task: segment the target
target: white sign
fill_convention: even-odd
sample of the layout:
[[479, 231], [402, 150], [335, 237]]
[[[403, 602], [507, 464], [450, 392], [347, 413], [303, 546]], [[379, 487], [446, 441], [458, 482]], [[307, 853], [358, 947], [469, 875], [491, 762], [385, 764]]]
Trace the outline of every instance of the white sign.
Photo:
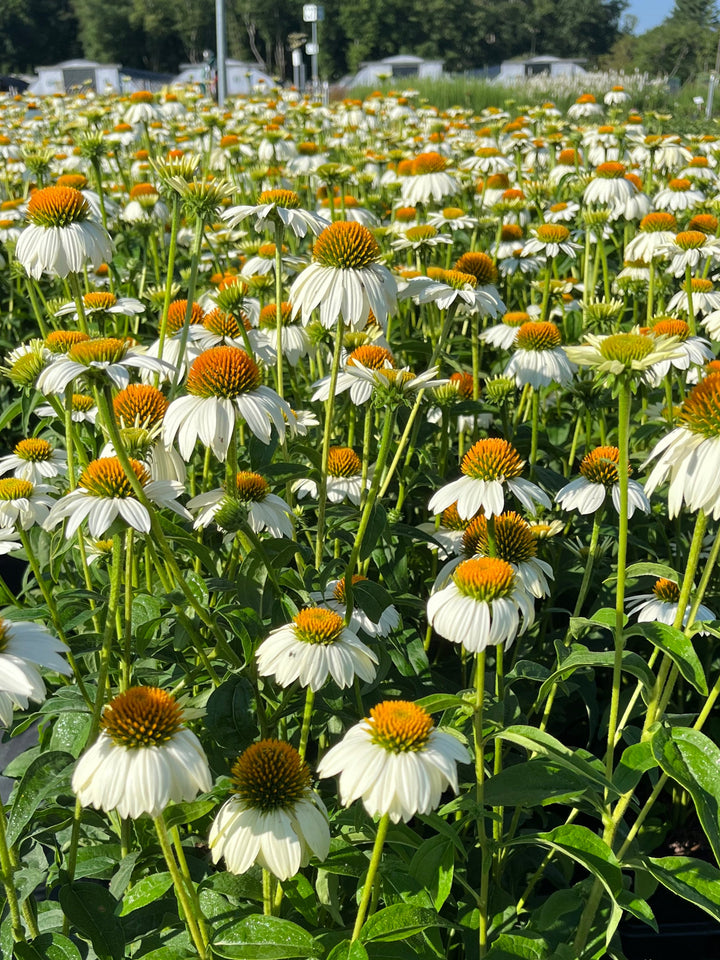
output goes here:
[[316, 4], [304, 4], [303, 9], [303, 22], [317, 22], [318, 18], [318, 8]]
[[314, 56], [318, 55], [319, 51], [319, 45], [316, 43], [308, 42], [305, 46], [306, 53], [310, 56]]

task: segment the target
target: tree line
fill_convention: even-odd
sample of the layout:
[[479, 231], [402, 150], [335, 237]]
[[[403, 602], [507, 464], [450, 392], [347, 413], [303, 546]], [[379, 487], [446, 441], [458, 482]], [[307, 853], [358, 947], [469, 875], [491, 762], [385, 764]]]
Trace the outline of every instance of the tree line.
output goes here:
[[[718, 26], [714, 0], [678, 0], [663, 25], [636, 37], [632, 18], [623, 17], [629, 0], [352, 0], [324, 0], [325, 19], [319, 26], [321, 75], [333, 81], [358, 68], [360, 62], [403, 52], [444, 60], [446, 71], [477, 71], [515, 56], [538, 54], [587, 58], [590, 64], [651, 72], [673, 72], [682, 79], [713, 66]], [[184, 63], [200, 62], [203, 50], [215, 48], [214, 2], [208, 0], [69, 0], [2, 0], [0, 7], [0, 72], [30, 72], [37, 67], [80, 56], [130, 67], [173, 73]], [[286, 80], [290, 71], [290, 50], [310, 29], [302, 20], [302, 0], [226, 0], [228, 56], [259, 63], [271, 74]]]

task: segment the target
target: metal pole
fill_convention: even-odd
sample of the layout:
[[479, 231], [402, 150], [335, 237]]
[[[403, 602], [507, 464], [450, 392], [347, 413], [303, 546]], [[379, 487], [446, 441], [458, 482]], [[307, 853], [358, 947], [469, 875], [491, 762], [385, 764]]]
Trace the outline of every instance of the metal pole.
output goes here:
[[311, 38], [313, 53], [311, 56], [312, 81], [314, 92], [318, 83], [318, 41], [317, 22], [315, 19], [311, 25]]
[[225, 18], [225, 0], [215, 0], [216, 22], [216, 43], [217, 53], [216, 57], [217, 79], [217, 89], [218, 105], [223, 106], [227, 94], [226, 79], [226, 50], [225, 37], [226, 33]]

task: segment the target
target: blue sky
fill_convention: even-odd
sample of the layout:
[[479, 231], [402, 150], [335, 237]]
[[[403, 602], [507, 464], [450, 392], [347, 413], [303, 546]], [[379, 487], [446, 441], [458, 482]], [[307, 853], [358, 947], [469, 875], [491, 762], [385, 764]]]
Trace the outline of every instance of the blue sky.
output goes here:
[[632, 0], [626, 10], [625, 15], [631, 15], [637, 17], [637, 26], [634, 33], [640, 34], [660, 24], [669, 14], [673, 6], [673, 0]]

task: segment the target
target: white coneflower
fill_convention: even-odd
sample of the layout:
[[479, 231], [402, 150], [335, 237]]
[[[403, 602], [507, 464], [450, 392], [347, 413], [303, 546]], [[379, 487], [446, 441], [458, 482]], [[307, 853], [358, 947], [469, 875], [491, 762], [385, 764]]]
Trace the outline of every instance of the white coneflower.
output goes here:
[[568, 108], [567, 117], [572, 120], [585, 119], [593, 117], [602, 116], [603, 111], [602, 107], [598, 104], [594, 95], [586, 93], [579, 96], [573, 104]]
[[713, 236], [708, 236], [699, 230], [686, 230], [676, 234], [673, 239], [668, 241], [662, 249], [662, 255], [667, 258], [672, 258], [668, 271], [676, 277], [684, 277], [688, 265], [693, 270], [703, 268], [707, 260], [720, 260], [720, 240]]
[[[596, 448], [584, 457], [579, 468], [581, 476], [564, 486], [556, 495], [555, 500], [564, 510], [577, 510], [581, 515], [595, 513], [604, 503], [609, 492], [616, 511], [620, 513], [619, 458], [619, 451], [617, 447], [604, 446]], [[650, 513], [650, 504], [641, 485], [634, 480], [628, 479], [628, 496], [627, 517], [632, 517], [636, 509]]]
[[645, 380], [655, 386], [659, 385], [671, 369], [689, 370], [691, 366], [699, 367], [704, 365], [714, 357], [710, 342], [701, 337], [691, 335], [689, 324], [683, 320], [672, 317], [660, 317], [654, 319], [648, 333], [654, 338], [672, 337], [677, 339], [677, 352], [675, 356], [660, 361], [653, 365], [645, 374]]
[[231, 772], [233, 796], [220, 809], [212, 825], [209, 836], [209, 843], [214, 863], [224, 858], [227, 870], [236, 874], [245, 873], [256, 863], [283, 881], [293, 876], [314, 857], [321, 861], [327, 857], [330, 846], [330, 833], [326, 809], [317, 793], [311, 788], [309, 767], [290, 744], [268, 738], [252, 745], [236, 761]]
[[339, 791], [341, 804], [348, 807], [355, 799], [361, 799], [369, 816], [388, 816], [395, 823], [409, 820], [416, 814], [429, 813], [439, 805], [443, 792], [450, 786], [457, 794], [458, 788], [457, 764], [470, 762], [469, 752], [456, 737], [435, 728], [432, 717], [417, 704], [406, 701], [384, 701], [370, 710], [370, 715], [348, 731], [340, 742], [324, 755], [318, 767], [319, 777], [331, 777], [339, 774]]
[[[90, 462], [78, 479], [78, 486], [56, 502], [42, 525], [49, 530], [65, 519], [68, 521], [65, 530], [66, 537], [71, 538], [86, 518], [90, 535], [98, 539], [109, 529], [118, 516], [125, 524], [141, 532], [148, 533], [151, 527], [150, 516], [145, 506], [137, 500], [118, 457], [103, 457]], [[184, 486], [177, 481], [163, 480], [152, 480], [149, 472], [142, 463], [131, 458], [130, 463], [147, 499], [161, 507], [166, 507], [188, 520], [191, 516], [176, 500], [184, 491]]]
[[640, 222], [638, 234], [630, 240], [625, 249], [625, 261], [642, 261], [649, 264], [653, 259], [663, 256], [665, 246], [674, 240], [677, 227], [677, 220], [671, 213], [660, 211], [648, 213]]
[[581, 345], [569, 345], [565, 349], [570, 361], [580, 366], [587, 366], [599, 372], [614, 375], [633, 373], [644, 373], [660, 362], [681, 355], [680, 345], [677, 337], [649, 337], [635, 331], [609, 335], [586, 334]]
[[509, 350], [515, 342], [519, 329], [532, 318], [526, 311], [511, 311], [503, 315], [501, 323], [488, 327], [480, 333], [479, 339], [487, 342], [498, 348]]
[[[716, 290], [712, 281], [701, 277], [691, 277], [691, 292], [693, 311], [696, 316], [704, 316], [720, 310], [720, 291]], [[671, 315], [677, 312], [687, 313], [689, 305], [687, 291], [683, 289], [674, 294], [667, 306], [667, 312]], [[707, 317], [700, 321], [706, 324]]]
[[109, 235], [101, 224], [92, 219], [89, 204], [80, 191], [70, 187], [51, 186], [33, 192], [28, 202], [26, 214], [29, 223], [18, 238], [14, 256], [32, 278], [39, 279], [45, 273], [62, 278], [71, 273], [81, 272], [89, 261], [95, 268], [112, 256], [113, 245]]
[[609, 207], [611, 211], [609, 219], [614, 220], [623, 215], [628, 201], [638, 192], [636, 185], [626, 177], [626, 166], [618, 161], [609, 161], [598, 166], [594, 172], [594, 176], [585, 189], [583, 195], [584, 204], [592, 204]]
[[403, 177], [401, 183], [401, 196], [404, 203], [415, 206], [420, 203], [426, 204], [431, 200], [438, 203], [445, 197], [454, 195], [460, 192], [459, 184], [453, 176], [447, 172], [448, 160], [440, 154], [434, 151], [418, 154], [410, 163], [409, 176]]
[[381, 249], [368, 229], [359, 224], [345, 221], [337, 221], [323, 230], [313, 246], [313, 262], [301, 272], [291, 287], [289, 299], [293, 306], [293, 317], [301, 313], [304, 325], [309, 322], [315, 309], [319, 306], [321, 324], [327, 328], [333, 327], [339, 317], [354, 329], [362, 329], [366, 324], [371, 311], [380, 324], [384, 324], [389, 313], [395, 308], [397, 292], [396, 283], [389, 270], [379, 263]]
[[571, 382], [577, 369], [569, 360], [561, 345], [562, 340], [559, 329], [555, 324], [547, 321], [537, 322], [530, 321], [520, 327], [514, 342], [515, 350], [503, 373], [504, 377], [513, 377], [518, 387], [529, 383], [535, 390], [554, 383], [563, 385]]
[[18, 526], [24, 530], [28, 529], [36, 523], [43, 523], [55, 501], [54, 497], [49, 495], [53, 492], [50, 486], [42, 484], [33, 484], [31, 481], [17, 478], [1, 478], [0, 483], [0, 526], [6, 528]]
[[142, 368], [157, 374], [169, 368], [168, 364], [140, 353], [132, 348], [130, 340], [115, 338], [100, 338], [81, 341], [74, 344], [65, 355], [60, 356], [44, 369], [38, 378], [37, 387], [43, 393], [63, 393], [68, 385], [81, 376], [94, 380], [103, 381], [106, 377], [122, 390], [129, 382], [129, 368]]
[[505, 498], [504, 486], [514, 494], [529, 511], [534, 511], [536, 503], [550, 508], [550, 500], [538, 486], [520, 477], [524, 464], [514, 447], [503, 438], [488, 438], [476, 442], [466, 453], [461, 466], [463, 476], [439, 489], [430, 500], [428, 508], [437, 515], [456, 502], [460, 518], [471, 518], [482, 508], [488, 517], [502, 512]]
[[64, 453], [55, 449], [48, 441], [37, 437], [20, 440], [15, 446], [12, 454], [4, 457], [0, 458], [0, 475], [12, 471], [14, 476], [37, 484], [67, 471], [67, 459]]
[[194, 360], [190, 368], [186, 384], [187, 396], [178, 398], [170, 404], [164, 420], [163, 433], [166, 446], [170, 446], [177, 436], [179, 449], [184, 458], [189, 459], [198, 437], [205, 446], [210, 446], [217, 459], [224, 460], [234, 433], [235, 424], [239, 415], [243, 418], [253, 434], [266, 443], [270, 442], [273, 425], [281, 441], [285, 437], [286, 419], [290, 422], [291, 408], [275, 391], [262, 385], [260, 369], [245, 351], [231, 346], [218, 346], [205, 351]]
[[[370, 637], [386, 637], [401, 625], [401, 618], [395, 606], [391, 604], [384, 608], [377, 621], [373, 619], [354, 602], [349, 626], [356, 630], [361, 629]], [[347, 599], [345, 581], [345, 577], [341, 579], [328, 581], [324, 591], [311, 593], [311, 597], [315, 602], [319, 602], [345, 619], [347, 608]], [[358, 583], [367, 582], [367, 578], [359, 574], [354, 574], [352, 578], [353, 586]]]
[[[362, 477], [362, 465], [359, 457], [351, 448], [331, 446], [328, 452], [327, 498], [331, 502], [339, 503], [347, 497], [354, 504], [359, 506], [361, 501], [363, 488]], [[318, 490], [317, 483], [312, 479], [308, 478], [295, 481], [292, 488], [297, 497], [301, 499], [306, 496], [317, 497]], [[369, 475], [365, 482], [365, 489], [369, 487], [371, 480]]]
[[[652, 588], [652, 593], [626, 597], [626, 608], [628, 616], [637, 616], [638, 622], [661, 622], [672, 626], [677, 615], [680, 596], [680, 590], [677, 583], [667, 578], [658, 578]], [[716, 620], [716, 615], [705, 605], [699, 604], [695, 620], [702, 621]], [[683, 617], [682, 628], [687, 627], [691, 606], [687, 606]], [[699, 631], [700, 635], [707, 635], [706, 631]]]
[[68, 650], [63, 643], [51, 635], [45, 627], [38, 623], [0, 619], [0, 724], [6, 728], [12, 726], [13, 708], [27, 709], [29, 701], [42, 702], [45, 698], [46, 691], [44, 682], [37, 668], [42, 667], [64, 675], [69, 675], [72, 671], [61, 655]]
[[72, 779], [72, 787], [81, 804], [108, 812], [115, 809], [121, 818], [138, 818], [145, 813], [156, 819], [170, 802], [178, 803], [194, 800], [199, 792], [211, 790], [211, 776], [205, 754], [197, 737], [183, 725], [183, 711], [171, 694], [154, 687], [132, 687], [114, 698], [105, 708], [102, 718], [102, 732], [96, 741], [78, 760]]
[[[123, 316], [134, 316], [145, 312], [145, 307], [139, 300], [129, 297], [118, 297], [108, 291], [94, 291], [84, 295], [82, 299], [84, 313], [88, 318], [95, 314], [107, 314]], [[65, 304], [55, 312], [55, 317], [70, 316], [77, 321], [78, 318], [77, 305], [72, 301]]]
[[455, 569], [449, 584], [431, 595], [427, 605], [428, 621], [437, 633], [452, 642], [460, 644], [470, 653], [478, 653], [490, 646], [505, 645], [510, 647], [518, 633], [522, 633], [534, 621], [534, 607], [532, 598], [522, 585], [510, 563], [497, 557], [474, 557], [460, 563]]
[[316, 693], [331, 676], [339, 688], [350, 687], [356, 676], [366, 682], [374, 681], [377, 655], [361, 641], [356, 634], [345, 625], [344, 618], [334, 611], [319, 607], [311, 607], [299, 611], [292, 622], [273, 630], [256, 651], [258, 671], [261, 676], [273, 676], [280, 686], [287, 687], [296, 682]]
[[[362, 344], [346, 356], [344, 364], [337, 377], [335, 392], [336, 396], [348, 390], [352, 401], [356, 405], [364, 405], [372, 396], [374, 381], [359, 371], [375, 371], [379, 369], [395, 369], [395, 362], [389, 350], [374, 344]], [[330, 375], [313, 384], [312, 400], [327, 400], [329, 392]]]
[[[549, 564], [537, 557], [537, 538], [530, 524], [513, 510], [497, 515], [494, 520], [493, 536], [495, 556], [511, 565], [522, 587], [532, 596], [540, 599], [551, 594], [547, 578], [554, 579], [553, 571]], [[488, 533], [488, 521], [484, 514], [480, 514], [469, 521], [462, 535], [461, 547], [462, 555], [468, 559], [479, 556], [486, 557], [490, 555], [490, 541]], [[436, 586], [444, 586], [445, 582], [439, 574]], [[451, 571], [449, 563], [445, 569], [448, 576]]]
[[453, 238], [449, 235], [440, 233], [437, 228], [429, 223], [408, 227], [401, 236], [391, 242], [392, 249], [398, 251], [409, 250], [414, 252], [429, 251], [440, 245], [453, 245]]
[[477, 218], [467, 214], [459, 207], [446, 207], [439, 211], [431, 212], [428, 216], [428, 223], [439, 230], [448, 229], [452, 232], [463, 230], [471, 231], [477, 226], [478, 222]]
[[271, 493], [267, 480], [259, 474], [251, 471], [238, 471], [233, 486], [214, 489], [200, 494], [189, 501], [187, 505], [190, 511], [198, 511], [194, 524], [195, 529], [206, 527], [213, 519], [220, 529], [232, 529], [239, 517], [246, 517], [251, 528], [256, 534], [266, 530], [274, 537], [293, 539], [292, 508], [280, 497]]
[[131, 223], [149, 224], [158, 223], [164, 224], [170, 219], [170, 213], [167, 206], [161, 199], [158, 189], [150, 183], [137, 183], [130, 188], [129, 201], [121, 212], [120, 216], [122, 220]]
[[562, 253], [566, 256], [576, 259], [577, 253], [582, 247], [570, 239], [570, 231], [562, 223], [546, 223], [532, 229], [532, 237], [526, 241], [522, 248], [522, 256], [535, 255], [543, 256], [546, 260], [555, 257]]
[[673, 213], [683, 212], [694, 208], [705, 201], [705, 197], [702, 191], [693, 188], [692, 181], [686, 178], [672, 178], [668, 183], [666, 187], [658, 191], [653, 198], [653, 205], [661, 210], [666, 210]]
[[615, 85], [604, 96], [603, 100], [606, 105], [614, 106], [618, 106], [630, 101], [630, 97], [624, 89], [622, 85]]
[[668, 514], [671, 519], [678, 514], [684, 503], [690, 511], [702, 510], [717, 520], [720, 515], [720, 487], [717, 482], [720, 469], [720, 373], [711, 373], [694, 387], [683, 402], [680, 415], [680, 425], [663, 438], [654, 448], [647, 462], [658, 459], [644, 487], [649, 496], [665, 479], [669, 479]]
[[262, 232], [279, 221], [284, 227], [289, 227], [297, 237], [304, 237], [309, 229], [318, 236], [328, 225], [328, 220], [302, 208], [300, 198], [293, 190], [272, 189], [261, 192], [255, 205], [242, 205], [231, 207], [223, 213], [223, 218], [232, 227], [236, 227], [246, 219], [253, 218], [255, 231]]

